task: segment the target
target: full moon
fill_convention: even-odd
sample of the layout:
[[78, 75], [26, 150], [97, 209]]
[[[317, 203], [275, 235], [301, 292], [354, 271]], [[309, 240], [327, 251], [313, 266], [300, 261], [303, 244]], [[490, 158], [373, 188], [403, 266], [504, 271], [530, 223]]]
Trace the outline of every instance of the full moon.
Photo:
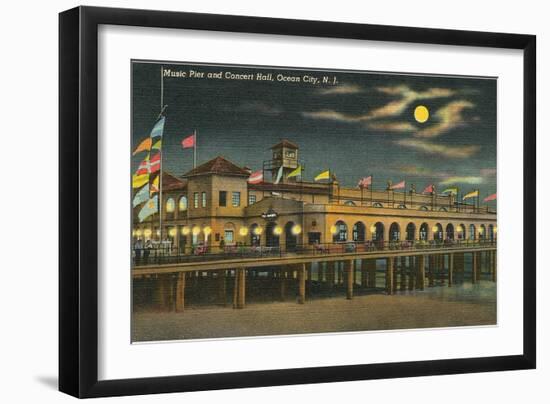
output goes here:
[[420, 123], [423, 123], [427, 121], [429, 117], [429, 112], [428, 108], [422, 105], [420, 105], [415, 108], [414, 113], [415, 120]]

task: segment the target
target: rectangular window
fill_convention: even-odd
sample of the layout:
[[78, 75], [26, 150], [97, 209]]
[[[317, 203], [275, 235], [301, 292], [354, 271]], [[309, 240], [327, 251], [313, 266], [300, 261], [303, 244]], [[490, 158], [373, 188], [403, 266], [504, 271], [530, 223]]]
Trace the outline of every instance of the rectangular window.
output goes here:
[[240, 205], [240, 192], [233, 192], [232, 195], [232, 206], [235, 207], [239, 207]]
[[202, 192], [202, 206], [203, 208], [206, 207], [206, 192]]
[[225, 230], [224, 235], [224, 242], [227, 243], [232, 243], [233, 241], [233, 230]]
[[252, 194], [251, 195], [250, 193], [249, 198], [248, 204], [249, 206], [254, 204], [255, 202], [256, 204], [256, 195]]
[[219, 191], [219, 205], [220, 207], [224, 207], [227, 206], [227, 191]]
[[194, 208], [198, 208], [199, 206], [199, 194], [200, 193], [196, 192], [194, 194]]

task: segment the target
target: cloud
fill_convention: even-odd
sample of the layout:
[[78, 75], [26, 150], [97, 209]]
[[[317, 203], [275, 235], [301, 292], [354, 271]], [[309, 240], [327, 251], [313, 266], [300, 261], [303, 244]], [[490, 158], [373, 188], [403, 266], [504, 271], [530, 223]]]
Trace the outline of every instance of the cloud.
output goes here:
[[357, 117], [335, 111], [331, 110], [320, 110], [322, 111], [310, 112], [302, 112], [302, 116], [309, 118], [316, 119], [321, 119], [330, 120], [349, 123], [360, 122], [362, 117]]
[[447, 178], [439, 183], [441, 185], [465, 184], [482, 184], [485, 180], [481, 177], [477, 176], [455, 176]]
[[392, 87], [378, 87], [376, 91], [393, 96], [399, 96], [399, 99], [391, 101], [384, 105], [374, 109], [367, 113], [356, 116], [349, 116], [333, 110], [326, 110], [315, 112], [303, 112], [302, 115], [307, 118], [334, 120], [344, 122], [364, 122], [378, 119], [398, 116], [404, 112], [413, 102], [426, 99], [449, 97], [455, 95], [455, 91], [450, 89], [440, 88], [429, 88], [428, 90], [419, 92], [411, 89], [407, 86], [396, 86]]
[[450, 158], [468, 158], [475, 154], [480, 150], [480, 146], [474, 145], [453, 146], [438, 144], [423, 140], [417, 139], [401, 139], [394, 142], [397, 143], [396, 144], [414, 149], [426, 153], [426, 154], [437, 155]]
[[319, 94], [323, 95], [344, 94], [352, 94], [364, 92], [362, 88], [356, 85], [348, 84], [343, 84], [337, 86], [325, 88], [320, 90]]
[[480, 170], [480, 175], [484, 177], [492, 177], [496, 176], [497, 172], [497, 169], [495, 168], [485, 168]]
[[246, 102], [241, 104], [234, 109], [238, 112], [243, 112], [260, 113], [260, 114], [276, 116], [282, 114], [283, 110], [278, 107], [269, 105], [262, 102], [254, 101]]
[[408, 122], [374, 122], [368, 124], [367, 127], [371, 129], [383, 131], [398, 132], [414, 132], [418, 129], [416, 126]]
[[468, 108], [472, 108], [476, 105], [468, 101], [464, 100], [457, 100], [449, 103], [436, 111], [435, 116], [439, 122], [419, 131], [415, 135], [415, 137], [431, 138], [436, 137], [456, 127], [465, 123], [465, 121], [462, 116], [462, 111]]

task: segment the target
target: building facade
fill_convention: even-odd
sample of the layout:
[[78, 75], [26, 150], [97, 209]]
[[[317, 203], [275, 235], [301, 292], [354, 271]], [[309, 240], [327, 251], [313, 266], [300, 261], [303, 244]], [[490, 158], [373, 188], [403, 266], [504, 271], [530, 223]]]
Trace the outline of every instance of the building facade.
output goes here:
[[486, 207], [480, 208], [472, 204], [460, 204], [453, 195], [421, 194], [413, 188], [402, 192], [392, 191], [390, 182], [385, 190], [342, 187], [335, 175], [325, 182], [301, 182], [297, 176], [286, 177], [301, 164], [298, 158], [298, 146], [286, 139], [272, 147], [272, 159], [263, 163], [264, 181], [258, 184], [247, 183], [252, 171], [238, 166], [220, 155], [179, 177], [163, 172], [162, 217], [162, 232], [158, 214], [152, 216], [142, 223], [137, 220], [137, 212], [134, 212], [134, 238], [164, 240], [170, 244], [173, 252], [190, 253], [198, 246], [222, 249], [238, 245], [261, 247], [275, 247], [289, 251], [301, 245], [340, 243], [379, 243], [409, 241], [440, 242], [459, 240], [496, 240], [496, 212]]

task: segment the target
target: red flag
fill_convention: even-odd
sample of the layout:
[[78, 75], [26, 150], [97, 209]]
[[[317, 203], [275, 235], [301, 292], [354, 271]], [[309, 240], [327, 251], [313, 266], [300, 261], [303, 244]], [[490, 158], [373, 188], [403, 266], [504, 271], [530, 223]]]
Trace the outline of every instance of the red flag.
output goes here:
[[428, 185], [424, 190], [423, 193], [433, 193], [434, 191], [434, 184], [432, 184]]
[[150, 173], [154, 173], [160, 170], [160, 165], [161, 153], [157, 153], [156, 155], [151, 158], [150, 162], [150, 166], [149, 171], [150, 169]]
[[262, 182], [263, 182], [263, 173], [262, 169], [251, 174], [247, 181], [251, 184], [258, 184]]
[[483, 201], [483, 202], [487, 202], [492, 201], [497, 199], [497, 195], [495, 192], [494, 194], [487, 196]]
[[368, 188], [368, 186], [372, 184], [372, 176], [368, 176], [361, 179], [358, 183], [358, 187], [361, 188]]
[[150, 163], [149, 158], [147, 158], [140, 163], [136, 172], [136, 175], [142, 175], [147, 174], [149, 173]]
[[391, 186], [390, 189], [394, 190], [397, 189], [404, 189], [405, 187], [405, 182], [404, 180], [396, 184]]
[[185, 138], [181, 143], [183, 148], [191, 148], [195, 146], [196, 139], [196, 135], [194, 134]]

